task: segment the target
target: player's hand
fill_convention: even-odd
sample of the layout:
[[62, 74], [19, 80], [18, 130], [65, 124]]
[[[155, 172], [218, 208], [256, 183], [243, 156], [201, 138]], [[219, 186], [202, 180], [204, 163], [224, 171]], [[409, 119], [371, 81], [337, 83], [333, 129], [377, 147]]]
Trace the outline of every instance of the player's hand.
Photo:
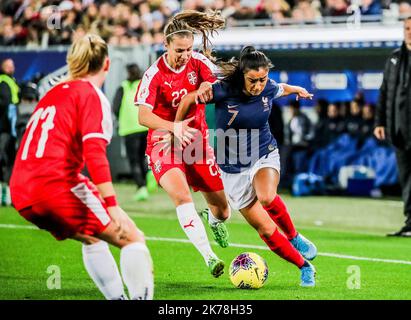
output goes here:
[[195, 117], [194, 116], [192, 117], [184, 120], [180, 122], [175, 122], [174, 125], [173, 134], [180, 144], [184, 147], [191, 143], [191, 142], [194, 137], [194, 136], [198, 131], [197, 129], [193, 128], [188, 125]]
[[296, 87], [298, 88], [296, 93], [297, 93], [296, 99], [297, 101], [301, 98], [308, 99], [312, 100], [313, 94], [309, 93], [305, 88], [301, 87]]
[[385, 132], [385, 127], [381, 126], [377, 126], [374, 130], [374, 133], [375, 137], [379, 140], [384, 140], [386, 139]]
[[206, 103], [210, 101], [213, 97], [212, 84], [209, 82], [203, 82], [197, 90], [196, 96], [195, 99], [196, 104], [202, 103]]
[[174, 135], [171, 133], [166, 133], [166, 134], [159, 136], [154, 136], [152, 137], [158, 140], [152, 145], [156, 146], [159, 145], [161, 146], [158, 152], [163, 152], [164, 155], [167, 155], [171, 150], [171, 148], [173, 144]]
[[130, 222], [131, 220], [125, 212], [118, 206], [114, 206], [106, 208], [108, 211], [116, 228], [115, 230], [119, 237], [119, 239], [127, 239], [127, 237], [131, 230], [130, 229]]

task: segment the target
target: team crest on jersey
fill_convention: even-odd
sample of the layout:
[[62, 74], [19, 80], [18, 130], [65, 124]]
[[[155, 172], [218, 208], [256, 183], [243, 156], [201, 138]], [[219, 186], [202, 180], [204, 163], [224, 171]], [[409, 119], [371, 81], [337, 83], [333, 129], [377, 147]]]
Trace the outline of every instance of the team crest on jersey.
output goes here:
[[191, 85], [195, 85], [197, 82], [197, 76], [195, 72], [194, 71], [189, 73], [188, 74], [188, 80]]
[[269, 104], [268, 97], [262, 97], [262, 102], [264, 110], [262, 111], [266, 112], [264, 111], [269, 111], [269, 106], [270, 108]]
[[162, 168], [161, 162], [162, 161], [158, 160], [154, 163], [154, 170], [156, 173], [160, 173], [160, 172]]

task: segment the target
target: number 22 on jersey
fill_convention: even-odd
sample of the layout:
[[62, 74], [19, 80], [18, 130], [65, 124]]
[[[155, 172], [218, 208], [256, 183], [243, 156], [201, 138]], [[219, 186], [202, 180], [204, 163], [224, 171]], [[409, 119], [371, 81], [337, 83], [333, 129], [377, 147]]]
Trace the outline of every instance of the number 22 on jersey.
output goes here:
[[44, 108], [39, 108], [31, 117], [27, 125], [26, 129], [29, 130], [23, 149], [21, 157], [22, 160], [26, 160], [28, 155], [29, 148], [33, 138], [34, 132], [39, 124], [40, 120], [44, 121], [41, 126], [41, 134], [40, 138], [38, 142], [36, 153], [36, 158], [41, 158], [44, 154], [46, 143], [48, 138], [48, 134], [49, 130], [53, 129], [54, 125], [53, 121], [56, 113], [56, 109], [55, 106], [51, 106]]
[[185, 90], [184, 88], [179, 91], [176, 91], [172, 92], [172, 98], [173, 96], [172, 103], [172, 107], [174, 108], [178, 108], [180, 102], [183, 97], [188, 93], [186, 88]]

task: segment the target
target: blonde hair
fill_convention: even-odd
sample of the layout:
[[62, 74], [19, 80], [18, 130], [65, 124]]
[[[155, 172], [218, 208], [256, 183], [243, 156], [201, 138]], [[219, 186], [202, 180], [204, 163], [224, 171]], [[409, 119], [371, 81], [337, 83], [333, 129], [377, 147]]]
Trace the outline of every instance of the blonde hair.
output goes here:
[[195, 33], [202, 33], [202, 48], [205, 55], [210, 58], [211, 56], [211, 49], [208, 48], [211, 44], [209, 37], [213, 35], [219, 29], [223, 28], [225, 25], [225, 20], [221, 15], [221, 11], [211, 11], [201, 12], [193, 10], [184, 10], [173, 17], [166, 25], [164, 29], [164, 33], [167, 43], [170, 43], [175, 35], [183, 37], [192, 35]]
[[106, 42], [99, 36], [95, 34], [86, 34], [86, 35], [74, 41], [67, 53], [68, 75], [68, 80], [78, 79], [90, 74], [94, 74], [100, 71], [103, 66], [105, 59], [108, 55], [108, 48]]

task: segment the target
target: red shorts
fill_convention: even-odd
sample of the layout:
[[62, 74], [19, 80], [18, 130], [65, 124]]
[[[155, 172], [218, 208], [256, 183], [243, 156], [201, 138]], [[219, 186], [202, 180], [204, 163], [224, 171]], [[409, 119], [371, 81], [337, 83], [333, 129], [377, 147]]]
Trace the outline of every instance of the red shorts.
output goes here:
[[79, 233], [93, 236], [99, 234], [104, 231], [111, 221], [111, 218], [104, 202], [101, 198], [97, 189], [91, 181], [86, 178], [76, 186], [45, 201], [38, 202], [19, 211], [20, 215], [40, 228], [48, 231], [58, 240], [62, 240], [72, 237], [74, 234]]
[[165, 155], [163, 151], [159, 151], [160, 146], [150, 147], [150, 144], [147, 149], [148, 163], [153, 173], [155, 178], [158, 183], [164, 174], [171, 169], [175, 168], [179, 168], [186, 176], [188, 184], [192, 187], [193, 191], [213, 192], [220, 191], [224, 189], [220, 175], [220, 170], [218, 165], [215, 160], [214, 151], [205, 139], [199, 144], [192, 143], [188, 149], [188, 147], [183, 150], [177, 150], [173, 147], [169, 153]]

